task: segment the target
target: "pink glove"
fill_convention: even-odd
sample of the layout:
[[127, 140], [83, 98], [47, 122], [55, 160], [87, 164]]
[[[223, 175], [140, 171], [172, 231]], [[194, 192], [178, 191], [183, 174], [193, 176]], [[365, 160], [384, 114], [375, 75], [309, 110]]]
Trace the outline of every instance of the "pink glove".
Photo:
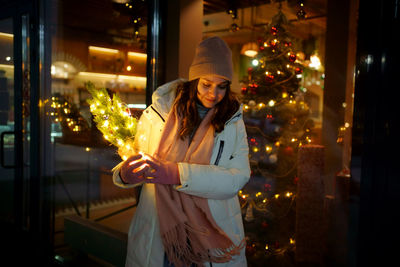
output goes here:
[[141, 154], [137, 154], [130, 157], [125, 161], [120, 170], [120, 176], [123, 183], [128, 184], [134, 184], [142, 182], [144, 181], [146, 171], [148, 171], [149, 167], [149, 166], [145, 161]]
[[180, 180], [178, 167], [177, 163], [169, 161], [157, 159], [148, 155], [144, 155], [145, 161], [152, 168], [147, 172], [146, 177], [146, 182], [151, 183], [168, 184], [172, 185], [176, 185], [180, 184]]

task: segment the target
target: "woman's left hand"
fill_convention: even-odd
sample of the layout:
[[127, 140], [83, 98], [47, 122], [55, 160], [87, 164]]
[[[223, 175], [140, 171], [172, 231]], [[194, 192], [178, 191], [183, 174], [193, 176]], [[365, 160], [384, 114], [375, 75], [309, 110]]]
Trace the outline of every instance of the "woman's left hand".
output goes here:
[[146, 182], [151, 183], [168, 184], [172, 185], [176, 185], [180, 184], [179, 172], [177, 163], [165, 160], [157, 159], [146, 154], [144, 157], [145, 161], [151, 168], [146, 174]]

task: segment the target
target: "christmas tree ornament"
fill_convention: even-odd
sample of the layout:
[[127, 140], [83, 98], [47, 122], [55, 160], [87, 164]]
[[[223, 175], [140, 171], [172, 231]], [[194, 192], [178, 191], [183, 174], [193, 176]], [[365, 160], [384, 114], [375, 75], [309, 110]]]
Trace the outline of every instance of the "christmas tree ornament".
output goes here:
[[295, 73], [298, 74], [304, 73], [303, 72], [303, 70], [301, 68], [297, 67], [295, 69]]
[[250, 100], [248, 103], [248, 104], [252, 109], [255, 105], [256, 107], [256, 102], [254, 100]]
[[266, 80], [268, 83], [272, 83], [273, 82], [275, 77], [273, 76], [275, 75], [269, 74], [266, 75]]
[[297, 57], [296, 56], [295, 54], [290, 54], [289, 57], [289, 61], [291, 62], [295, 62]]
[[275, 154], [271, 154], [268, 158], [269, 162], [273, 164], [277, 163], [278, 160], [278, 156]]
[[[257, 56], [252, 60], [258, 60], [257, 64], [251, 64], [252, 71], [247, 73], [247, 93], [242, 95], [245, 111], [243, 115], [249, 140], [251, 172], [254, 179], [250, 179], [245, 205], [242, 204], [242, 212], [244, 219], [245, 230], [249, 239], [248, 244], [258, 244], [256, 252], [248, 257], [249, 266], [274, 265], [287, 260], [289, 255], [286, 251], [287, 247], [294, 248], [288, 241], [295, 235], [293, 228], [295, 216], [293, 203], [296, 199], [293, 194], [295, 187], [294, 183], [297, 170], [296, 158], [299, 144], [307, 144], [307, 136], [312, 136], [312, 125], [306, 128], [311, 130], [305, 134], [303, 127], [309, 119], [310, 109], [304, 109], [304, 92], [299, 89], [301, 85], [301, 79], [303, 67], [296, 47], [297, 42], [286, 29], [289, 25], [289, 22], [283, 13], [281, 1], [278, 12], [267, 27], [263, 38], [258, 38], [257, 43], [259, 50]], [[262, 194], [258, 193], [261, 184]], [[291, 138], [297, 139], [294, 143]]]
[[270, 29], [271, 34], [275, 36], [276, 34], [277, 36], [278, 30], [277, 28], [273, 26], [272, 28], [271, 26], [271, 31]]
[[272, 184], [264, 184], [264, 192], [268, 192], [271, 191], [272, 186], [270, 185]]

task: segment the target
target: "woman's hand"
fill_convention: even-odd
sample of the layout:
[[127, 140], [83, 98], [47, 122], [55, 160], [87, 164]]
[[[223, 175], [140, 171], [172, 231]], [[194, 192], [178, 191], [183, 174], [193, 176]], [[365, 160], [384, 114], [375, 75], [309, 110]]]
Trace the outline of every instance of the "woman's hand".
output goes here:
[[150, 170], [149, 169], [149, 165], [144, 161], [146, 161], [142, 154], [135, 154], [127, 159], [122, 166], [120, 170], [120, 176], [122, 181], [127, 184], [134, 184], [142, 182], [144, 180], [146, 171]]
[[146, 182], [151, 183], [168, 184], [172, 185], [176, 185], [180, 184], [180, 180], [178, 167], [177, 163], [169, 161], [157, 159], [148, 155], [144, 155], [144, 161], [150, 166], [150, 170], [146, 174]]

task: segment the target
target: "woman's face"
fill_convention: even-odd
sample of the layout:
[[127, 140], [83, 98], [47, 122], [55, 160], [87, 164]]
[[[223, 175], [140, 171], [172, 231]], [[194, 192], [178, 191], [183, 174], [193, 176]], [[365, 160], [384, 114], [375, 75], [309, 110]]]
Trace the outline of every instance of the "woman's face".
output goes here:
[[204, 107], [208, 108], [212, 108], [222, 100], [226, 93], [230, 81], [224, 79], [217, 76], [210, 75], [206, 76], [200, 78], [197, 88], [197, 96], [198, 100], [202, 103]]

